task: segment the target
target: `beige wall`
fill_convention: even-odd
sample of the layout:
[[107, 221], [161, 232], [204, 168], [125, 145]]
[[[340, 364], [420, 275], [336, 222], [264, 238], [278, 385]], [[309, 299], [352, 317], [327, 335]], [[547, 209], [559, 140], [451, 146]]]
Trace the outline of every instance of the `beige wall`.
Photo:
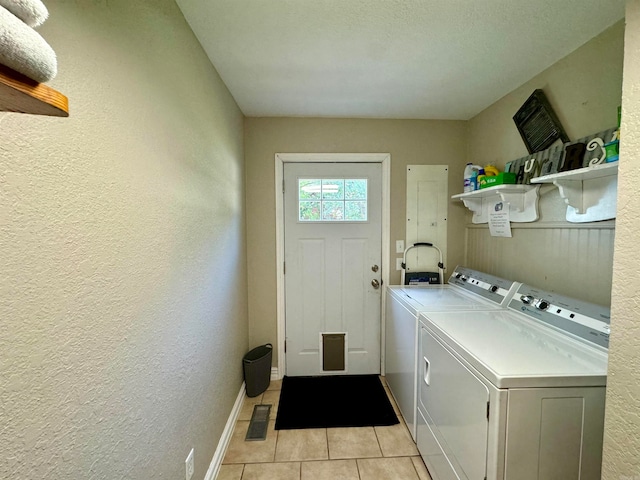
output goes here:
[[[446, 121], [345, 119], [261, 118], [246, 118], [245, 123], [245, 149], [247, 172], [247, 215], [250, 342], [251, 346], [269, 342], [276, 344], [277, 336], [276, 314], [275, 215], [275, 197], [274, 178], [276, 153], [391, 153], [391, 240], [390, 265], [395, 266], [395, 241], [405, 238], [406, 166], [410, 164], [449, 164], [449, 192], [461, 191], [466, 147], [466, 122]], [[448, 223], [448, 240], [449, 254], [447, 265], [451, 268], [462, 261], [464, 209], [458, 204], [452, 206]], [[399, 283], [400, 273], [392, 270], [391, 283]]]
[[640, 200], [638, 193], [638, 180], [640, 172], [640, 69], [640, 0], [627, 1], [624, 65], [622, 132], [618, 193], [618, 215], [616, 232], [612, 303], [612, 326], [606, 406], [603, 472], [603, 480], [637, 480], [640, 476], [640, 339], [638, 306], [640, 299], [637, 286], [640, 282], [638, 255]]
[[[469, 121], [468, 161], [479, 164], [493, 163], [503, 168], [505, 163], [527, 155], [527, 150], [511, 118], [535, 89], [542, 88], [571, 140], [573, 140], [614, 127], [617, 123], [617, 108], [621, 102], [624, 23], [619, 22], [589, 42], [486, 109]], [[469, 266], [596, 303], [607, 305], [610, 301], [614, 230], [613, 223], [596, 225], [585, 229], [565, 221], [566, 205], [553, 185], [543, 185], [540, 190], [540, 221], [527, 225], [513, 224], [513, 239], [491, 238], [486, 227], [469, 227], [466, 260]], [[590, 281], [575, 281], [586, 278]]]
[[574, 140], [617, 125], [617, 108], [621, 103], [624, 24], [622, 20], [581, 47], [487, 108], [469, 121], [469, 140], [468, 144], [469, 160], [480, 164], [493, 163], [501, 167], [507, 162], [527, 155], [527, 150], [515, 126], [513, 116], [535, 89], [543, 90], [570, 139]]
[[50, 18], [40, 30], [58, 53], [60, 74], [51, 84], [70, 97], [71, 118], [61, 119], [0, 112], [0, 462], [0, 479], [184, 479], [184, 461], [191, 447], [195, 447], [195, 480], [203, 478], [242, 382], [241, 358], [248, 345], [244, 215], [243, 117], [172, 0], [109, 1], [48, 0]]

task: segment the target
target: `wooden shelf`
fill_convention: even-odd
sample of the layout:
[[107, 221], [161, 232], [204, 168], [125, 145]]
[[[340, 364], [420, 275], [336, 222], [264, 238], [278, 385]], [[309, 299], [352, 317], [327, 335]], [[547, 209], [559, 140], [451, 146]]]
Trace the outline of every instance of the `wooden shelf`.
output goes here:
[[68, 100], [66, 96], [46, 85], [34, 81], [3, 65], [0, 65], [0, 111], [16, 112], [32, 114], [65, 117], [69, 117], [68, 104]]
[[557, 180], [565, 180], [580, 181], [616, 175], [618, 170], [618, 162], [605, 163], [591, 167], [586, 167], [547, 175], [531, 179], [531, 183], [553, 183]]
[[538, 197], [539, 185], [520, 185], [506, 184], [454, 195], [450, 198], [461, 200], [467, 208], [473, 212], [472, 223], [488, 223], [488, 209], [494, 205], [498, 200], [509, 204], [510, 221], [515, 222], [532, 222], [538, 220]]
[[456, 199], [475, 198], [486, 198], [502, 194], [522, 194], [532, 189], [531, 185], [509, 184], [504, 184], [477, 190], [470, 192], [453, 195], [452, 198]]
[[560, 195], [567, 205], [566, 219], [570, 222], [587, 222], [607, 220], [615, 218], [617, 206], [617, 185], [618, 161], [551, 174], [531, 179], [531, 182], [536, 184], [549, 183], [557, 187]]

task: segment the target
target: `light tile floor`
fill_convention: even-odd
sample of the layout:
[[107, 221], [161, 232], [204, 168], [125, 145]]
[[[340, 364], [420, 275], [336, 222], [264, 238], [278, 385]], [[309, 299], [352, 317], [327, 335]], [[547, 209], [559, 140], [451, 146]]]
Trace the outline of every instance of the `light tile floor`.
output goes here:
[[[216, 480], [431, 480], [426, 468], [406, 427], [382, 376], [381, 378], [388, 395], [401, 423], [397, 425], [384, 427], [334, 428], [328, 429], [274, 430], [281, 385], [281, 381], [272, 381], [268, 390], [255, 398], [246, 397], [220, 470]], [[266, 441], [244, 441], [254, 405], [261, 403], [272, 404], [270, 423]]]

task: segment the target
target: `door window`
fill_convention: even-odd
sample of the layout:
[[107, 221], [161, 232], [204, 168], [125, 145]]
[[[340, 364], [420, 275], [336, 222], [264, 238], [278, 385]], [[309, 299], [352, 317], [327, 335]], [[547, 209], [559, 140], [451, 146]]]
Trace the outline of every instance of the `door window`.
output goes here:
[[367, 222], [367, 204], [368, 180], [360, 178], [320, 179], [298, 178], [298, 209], [300, 222]]

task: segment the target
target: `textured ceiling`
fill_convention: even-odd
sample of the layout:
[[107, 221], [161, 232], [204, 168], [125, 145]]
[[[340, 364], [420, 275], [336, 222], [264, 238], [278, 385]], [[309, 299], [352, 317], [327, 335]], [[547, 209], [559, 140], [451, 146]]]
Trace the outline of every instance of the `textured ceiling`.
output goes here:
[[624, 0], [219, 0], [176, 0], [188, 22], [245, 115], [250, 116], [282, 116], [468, 119], [580, 46], [624, 16]]

